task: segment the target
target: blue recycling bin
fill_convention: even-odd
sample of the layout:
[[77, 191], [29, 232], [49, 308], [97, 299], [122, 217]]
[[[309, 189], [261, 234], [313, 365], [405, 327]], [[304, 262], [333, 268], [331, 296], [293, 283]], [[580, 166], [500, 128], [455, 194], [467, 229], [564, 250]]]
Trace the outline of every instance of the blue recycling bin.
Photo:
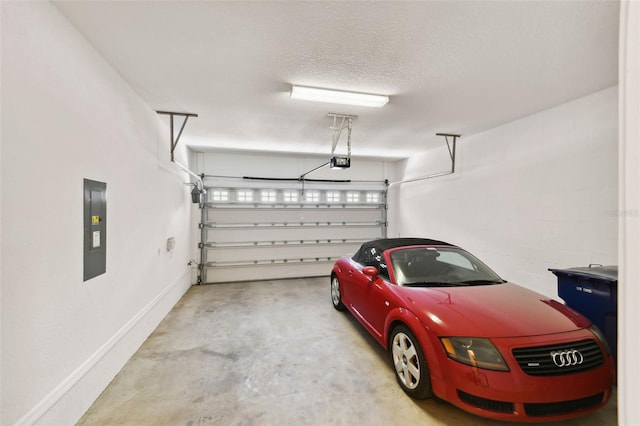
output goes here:
[[558, 277], [558, 294], [565, 301], [566, 305], [585, 316], [595, 324], [603, 333], [615, 359], [617, 354], [617, 284], [618, 266], [589, 265], [588, 267], [577, 267], [565, 269], [548, 269]]

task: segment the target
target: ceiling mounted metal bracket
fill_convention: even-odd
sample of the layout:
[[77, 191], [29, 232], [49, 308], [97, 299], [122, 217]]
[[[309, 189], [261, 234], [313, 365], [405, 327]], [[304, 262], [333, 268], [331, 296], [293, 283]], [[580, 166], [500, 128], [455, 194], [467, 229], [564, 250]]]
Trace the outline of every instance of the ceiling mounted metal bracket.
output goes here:
[[[446, 141], [452, 163], [451, 164], [451, 174], [455, 173], [456, 155], [456, 140], [462, 135], [456, 134], [440, 133], [436, 133], [436, 136], [441, 136], [445, 137], [445, 141]], [[453, 138], [450, 145], [449, 137]]]
[[334, 153], [340, 138], [342, 132], [346, 127], [347, 131], [347, 157], [350, 157], [351, 153], [351, 140], [352, 120], [358, 116], [354, 115], [350, 115], [334, 113], [328, 113], [328, 116], [333, 118], [333, 125], [330, 127], [333, 131], [332, 144], [331, 154]]
[[[159, 114], [168, 115], [170, 116], [170, 138], [171, 136], [170, 145], [171, 161], [174, 162], [174, 152], [189, 117], [198, 117], [197, 114], [190, 113], [186, 113], [163, 111], [155, 111]], [[184, 117], [184, 120], [177, 135], [175, 135], [174, 128], [174, 116]]]

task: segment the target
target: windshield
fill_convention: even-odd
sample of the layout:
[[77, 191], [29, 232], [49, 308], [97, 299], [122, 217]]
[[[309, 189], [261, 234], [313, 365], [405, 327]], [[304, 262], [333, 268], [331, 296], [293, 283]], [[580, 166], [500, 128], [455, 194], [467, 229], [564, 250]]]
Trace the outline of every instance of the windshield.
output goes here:
[[448, 286], [487, 285], [506, 282], [471, 254], [459, 248], [422, 248], [408, 248], [391, 251], [390, 257], [397, 284], [403, 286]]

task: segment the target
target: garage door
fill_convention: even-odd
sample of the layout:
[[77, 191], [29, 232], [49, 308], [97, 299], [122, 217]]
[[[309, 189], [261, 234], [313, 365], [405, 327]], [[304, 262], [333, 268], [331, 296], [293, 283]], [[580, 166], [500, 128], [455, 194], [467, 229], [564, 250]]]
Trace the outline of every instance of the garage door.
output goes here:
[[237, 180], [205, 178], [207, 192], [206, 200], [203, 204], [200, 227], [201, 240], [200, 245], [201, 263], [199, 283], [210, 283], [329, 275], [334, 260], [343, 255], [352, 253], [365, 241], [386, 236], [386, 186], [384, 182], [363, 181], [359, 182], [309, 181], [300, 182], [246, 179]]

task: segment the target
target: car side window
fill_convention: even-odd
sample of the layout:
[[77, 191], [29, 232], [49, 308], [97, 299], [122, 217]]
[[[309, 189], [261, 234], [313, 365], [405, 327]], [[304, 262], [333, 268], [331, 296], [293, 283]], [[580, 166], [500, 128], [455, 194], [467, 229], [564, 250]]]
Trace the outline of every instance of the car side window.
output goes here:
[[366, 255], [366, 250], [362, 249], [357, 252], [356, 253], [352, 258], [356, 263], [363, 265], [365, 261], [364, 258]]
[[379, 267], [380, 255], [375, 247], [372, 247], [367, 250], [366, 250], [364, 258], [364, 266], [373, 266], [377, 268]]
[[379, 275], [388, 278], [389, 276], [387, 266], [381, 251], [374, 247], [370, 247], [360, 251], [353, 259], [358, 263], [364, 266], [372, 266], [377, 268]]

